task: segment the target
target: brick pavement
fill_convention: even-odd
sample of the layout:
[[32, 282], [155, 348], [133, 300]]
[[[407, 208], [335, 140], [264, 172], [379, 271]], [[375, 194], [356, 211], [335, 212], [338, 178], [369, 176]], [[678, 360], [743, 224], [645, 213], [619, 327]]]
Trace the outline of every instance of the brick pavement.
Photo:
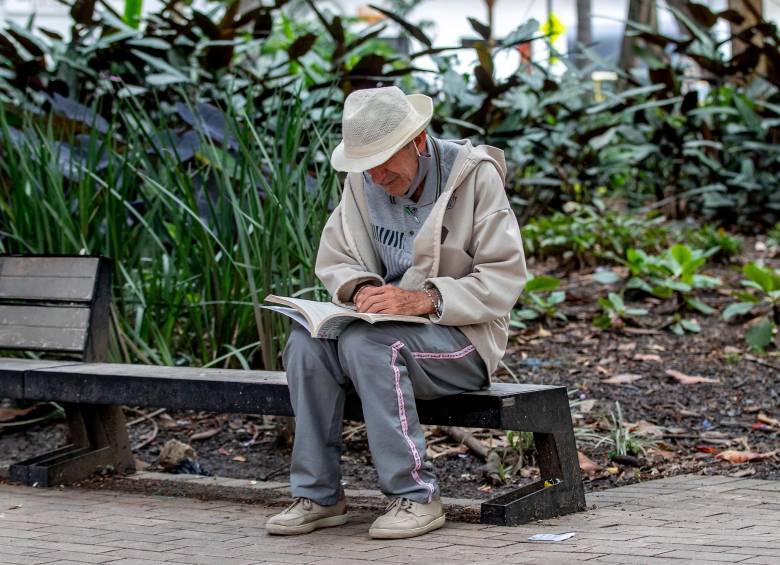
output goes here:
[[[378, 564], [446, 561], [455, 565], [462, 563], [605, 563], [656, 564], [709, 563], [780, 564], [780, 482], [726, 477], [679, 476], [588, 495], [588, 512], [512, 528], [450, 522], [443, 529], [419, 538], [395, 541], [371, 540], [366, 533], [374, 514], [358, 511], [348, 525], [296, 537], [268, 537], [263, 530], [264, 520], [279, 509], [251, 504], [70, 488], [47, 490], [0, 484], [0, 564], [66, 564], [109, 563], [116, 565], [170, 563], [250, 565], [256, 563]], [[538, 533], [559, 533], [573, 531], [576, 535], [565, 542], [529, 542], [528, 536]]]

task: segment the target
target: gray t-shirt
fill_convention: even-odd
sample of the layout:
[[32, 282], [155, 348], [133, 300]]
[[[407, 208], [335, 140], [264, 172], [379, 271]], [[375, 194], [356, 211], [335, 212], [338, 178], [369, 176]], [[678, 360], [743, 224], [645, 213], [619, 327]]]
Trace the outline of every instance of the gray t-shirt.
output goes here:
[[379, 186], [373, 183], [369, 174], [363, 173], [366, 199], [372, 231], [372, 243], [385, 268], [384, 277], [386, 284], [397, 284], [405, 272], [412, 264], [412, 255], [414, 238], [428, 217], [433, 206], [443, 190], [459, 150], [461, 146], [453, 142], [435, 139], [428, 137], [426, 144], [427, 151], [431, 156], [430, 167], [424, 181], [423, 190], [417, 203], [406, 197], [389, 195]]

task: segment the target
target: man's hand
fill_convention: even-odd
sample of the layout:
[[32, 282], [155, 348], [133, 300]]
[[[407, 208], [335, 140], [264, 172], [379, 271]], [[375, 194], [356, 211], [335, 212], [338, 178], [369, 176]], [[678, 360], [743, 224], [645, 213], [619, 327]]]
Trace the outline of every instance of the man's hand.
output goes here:
[[374, 313], [404, 315], [420, 315], [433, 313], [435, 308], [430, 298], [425, 292], [404, 290], [392, 285], [372, 286], [367, 285], [359, 290], [354, 298], [357, 311], [363, 313]]

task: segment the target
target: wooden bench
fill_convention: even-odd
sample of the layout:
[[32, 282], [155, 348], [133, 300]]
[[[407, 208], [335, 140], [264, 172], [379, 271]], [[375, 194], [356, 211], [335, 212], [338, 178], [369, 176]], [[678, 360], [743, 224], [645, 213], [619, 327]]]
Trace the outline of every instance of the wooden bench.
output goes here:
[[[76, 355], [75, 360], [44, 360], [0, 358], [0, 398], [59, 402], [65, 407], [70, 431], [70, 445], [10, 466], [10, 480], [41, 486], [53, 486], [85, 478], [103, 466], [110, 466], [119, 473], [133, 473], [134, 466], [121, 405], [293, 416], [284, 372], [211, 369], [106, 363], [111, 264], [107, 258], [88, 257], [0, 256], [0, 348]], [[566, 387], [496, 383], [488, 390], [457, 395], [432, 401], [417, 401], [421, 423], [533, 432], [542, 480], [481, 504], [481, 521], [489, 524], [513, 525], [583, 510], [585, 505]], [[352, 394], [346, 404], [345, 419], [362, 421], [360, 399]]]

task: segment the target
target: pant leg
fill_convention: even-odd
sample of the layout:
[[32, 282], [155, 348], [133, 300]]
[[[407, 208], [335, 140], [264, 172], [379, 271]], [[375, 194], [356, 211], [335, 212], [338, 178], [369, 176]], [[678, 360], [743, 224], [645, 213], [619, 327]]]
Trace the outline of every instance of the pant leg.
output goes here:
[[338, 354], [340, 362], [361, 398], [370, 448], [382, 491], [390, 497], [404, 497], [419, 502], [427, 502], [439, 493], [432, 465], [426, 458], [424, 434], [417, 415], [415, 397], [430, 399], [482, 388], [488, 382], [485, 364], [466, 337], [457, 328], [449, 326], [392, 323], [370, 324], [355, 321], [342, 333], [338, 341]]
[[306, 330], [294, 322], [291, 333], [283, 354], [283, 360], [287, 376], [292, 406], [296, 417], [296, 429], [290, 471], [292, 496], [309, 498], [321, 505], [334, 505], [342, 493], [340, 464], [343, 412], [348, 382], [338, 360], [336, 340], [314, 339]]

